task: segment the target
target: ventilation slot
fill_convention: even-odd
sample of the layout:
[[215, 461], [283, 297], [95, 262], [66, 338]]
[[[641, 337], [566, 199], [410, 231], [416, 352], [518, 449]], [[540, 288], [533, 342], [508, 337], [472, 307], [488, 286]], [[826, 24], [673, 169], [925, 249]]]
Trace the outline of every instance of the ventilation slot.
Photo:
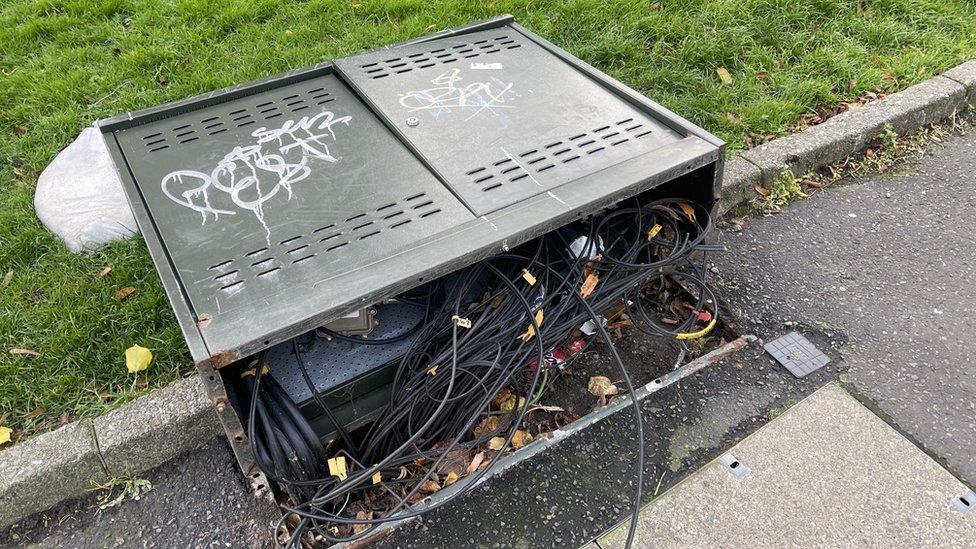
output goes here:
[[432, 67], [438, 64], [447, 64], [455, 62], [461, 59], [468, 59], [499, 52], [503, 49], [511, 49], [520, 47], [516, 40], [507, 36], [500, 36], [490, 39], [480, 40], [475, 42], [454, 44], [448, 48], [439, 48], [427, 51], [414, 53], [403, 57], [398, 57], [359, 65], [365, 75], [372, 79], [384, 78], [391, 75], [408, 73], [414, 70]]

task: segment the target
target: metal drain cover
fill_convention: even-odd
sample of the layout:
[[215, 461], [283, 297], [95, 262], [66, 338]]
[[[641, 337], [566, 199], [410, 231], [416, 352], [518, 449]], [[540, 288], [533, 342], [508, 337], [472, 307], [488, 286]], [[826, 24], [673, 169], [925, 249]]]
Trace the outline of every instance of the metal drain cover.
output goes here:
[[764, 349], [768, 352], [791, 373], [797, 378], [801, 378], [826, 365], [830, 358], [818, 349], [802, 335], [797, 332], [792, 332], [784, 336], [765, 344]]

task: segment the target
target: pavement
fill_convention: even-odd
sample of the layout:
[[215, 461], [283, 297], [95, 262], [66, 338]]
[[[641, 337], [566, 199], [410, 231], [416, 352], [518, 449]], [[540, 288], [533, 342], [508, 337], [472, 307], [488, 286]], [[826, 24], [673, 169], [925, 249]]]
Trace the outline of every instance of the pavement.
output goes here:
[[976, 380], [972, 366], [972, 342], [976, 334], [976, 289], [976, 237], [972, 224], [976, 202], [976, 131], [927, 148], [923, 160], [896, 173], [835, 187], [792, 205], [783, 214], [750, 220], [742, 233], [722, 231], [722, 239], [730, 251], [717, 258], [722, 291], [739, 309], [747, 328], [762, 337], [781, 335], [789, 321], [820, 331], [843, 330], [850, 340], [843, 353], [854, 388], [904, 432], [971, 485], [976, 484]]
[[115, 547], [141, 548], [204, 547], [210, 548], [223, 547], [248, 548], [268, 547], [271, 540], [272, 523], [278, 516], [277, 507], [268, 501], [255, 498], [249, 491], [227, 442], [220, 437], [212, 439], [198, 448], [142, 476], [153, 484], [153, 489], [136, 500], [128, 499], [118, 506], [99, 511], [95, 492], [83, 499], [64, 503], [13, 528], [0, 537], [0, 547], [62, 548]]
[[[824, 387], [723, 454], [730, 458], [713, 461], [643, 509], [635, 538], [635, 547], [680, 548], [685, 549], [714, 547], [720, 538], [722, 548], [830, 547], [926, 547], [961, 548], [976, 546], [976, 512], [962, 512], [951, 504], [969, 490], [922, 451], [834, 383]], [[585, 549], [623, 549], [630, 524], [624, 524]]]
[[[719, 236], [730, 251], [714, 257], [720, 293], [736, 311], [736, 330], [769, 339], [799, 329], [832, 358], [826, 367], [801, 380], [792, 377], [754, 346], [646, 399], [642, 404], [645, 420], [645, 502], [665, 492], [817, 389], [837, 380], [962, 482], [976, 485], [976, 390], [966, 348], [975, 333], [971, 315], [976, 295], [971, 289], [976, 245], [969, 223], [974, 207], [976, 135], [969, 134], [930, 148], [924, 159], [906, 173], [885, 175], [834, 187], [791, 205], [779, 215], [750, 219], [741, 234], [725, 228]], [[627, 515], [634, 489], [635, 433], [629, 414], [617, 414], [484, 483], [481, 488], [381, 539], [375, 547], [579, 547], [597, 538]], [[148, 475], [157, 488], [143, 499], [97, 514], [86, 508], [64, 506], [7, 533], [47, 546], [102, 546], [114, 539], [124, 546], [259, 545], [267, 542], [268, 504], [251, 499], [222, 439], [176, 460]], [[627, 347], [638, 352], [641, 335], [634, 334]]]

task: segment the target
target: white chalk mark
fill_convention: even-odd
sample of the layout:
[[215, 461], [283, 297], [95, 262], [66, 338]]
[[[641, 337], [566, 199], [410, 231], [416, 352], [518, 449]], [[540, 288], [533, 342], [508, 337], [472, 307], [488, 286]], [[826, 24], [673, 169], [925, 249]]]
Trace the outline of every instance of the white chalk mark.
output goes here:
[[292, 185], [305, 179], [310, 175], [309, 157], [334, 163], [339, 161], [331, 153], [325, 139], [337, 140], [332, 126], [339, 123], [349, 125], [351, 116], [336, 117], [332, 112], [325, 111], [316, 115], [286, 122], [278, 128], [272, 129], [261, 127], [251, 133], [256, 143], [245, 146], [237, 146], [221, 159], [209, 174], [191, 170], [177, 170], [166, 175], [161, 182], [161, 191], [173, 202], [201, 213], [204, 226], [210, 214], [217, 220], [221, 214], [236, 215], [236, 211], [214, 207], [211, 203], [211, 191], [215, 190], [226, 194], [237, 208], [253, 213], [264, 228], [267, 242], [270, 247], [270, 230], [265, 221], [264, 204], [284, 189], [288, 199], [292, 198]]
[[474, 70], [498, 70], [503, 69], [503, 63], [484, 63], [472, 62], [469, 67]]
[[485, 216], [481, 216], [481, 219], [489, 224], [493, 230], [497, 231], [498, 227], [491, 221]]
[[558, 202], [563, 205], [567, 205], [566, 204], [563, 200], [558, 197], [551, 191], [547, 191], [548, 196], [549, 196]]
[[429, 111], [436, 117], [444, 113], [451, 113], [453, 108], [462, 111], [475, 111], [467, 120], [485, 111], [496, 114], [494, 109], [512, 107], [504, 104], [507, 96], [512, 93], [512, 84], [495, 79], [495, 82], [475, 82], [465, 85], [461, 85], [460, 69], [453, 69], [434, 78], [431, 82], [435, 87], [400, 94], [399, 103], [410, 112]]
[[543, 185], [537, 181], [530, 171], [523, 166], [516, 158], [503, 148], [501, 148], [502, 152], [524, 172], [530, 179], [534, 183], [541, 188]]

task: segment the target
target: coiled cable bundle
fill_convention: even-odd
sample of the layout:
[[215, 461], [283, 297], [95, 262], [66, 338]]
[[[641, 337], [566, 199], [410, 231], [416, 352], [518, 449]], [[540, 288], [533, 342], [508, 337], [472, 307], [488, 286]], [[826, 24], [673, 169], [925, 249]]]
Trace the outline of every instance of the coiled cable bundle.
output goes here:
[[[712, 223], [705, 207], [677, 199], [628, 204], [537, 238], [508, 253], [486, 259], [427, 286], [422, 299], [426, 308], [425, 320], [410, 331], [412, 342], [398, 362], [388, 403], [370, 425], [353, 434], [344, 432], [305, 373], [305, 379], [324, 412], [334, 418], [345, 449], [331, 458], [270, 375], [259, 366], [247, 377], [244, 401], [249, 403], [247, 430], [256, 462], [291, 498], [280, 526], [289, 532], [283, 545], [299, 547], [309, 534], [318, 541], [347, 542], [369, 536], [386, 523], [418, 516], [448, 503], [465, 489], [415, 508], [430, 492], [458, 479], [458, 455], [481, 455], [484, 462], [460, 471], [470, 477], [465, 488], [487, 473], [519, 435], [526, 415], [541, 396], [552, 365], [546, 360], [587, 324], [594, 340], [605, 342], [630, 395], [634, 390], [601, 314], [622, 304], [638, 330], [681, 340], [683, 358], [687, 341], [705, 335], [716, 323], [718, 312], [714, 296], [707, 286], [704, 255], [715, 248], [703, 243]], [[677, 280], [696, 298], [683, 318], [664, 323], [650, 298]], [[638, 403], [632, 402], [639, 443], [636, 466], [637, 487], [629, 546], [639, 508], [643, 469], [643, 430]]]

